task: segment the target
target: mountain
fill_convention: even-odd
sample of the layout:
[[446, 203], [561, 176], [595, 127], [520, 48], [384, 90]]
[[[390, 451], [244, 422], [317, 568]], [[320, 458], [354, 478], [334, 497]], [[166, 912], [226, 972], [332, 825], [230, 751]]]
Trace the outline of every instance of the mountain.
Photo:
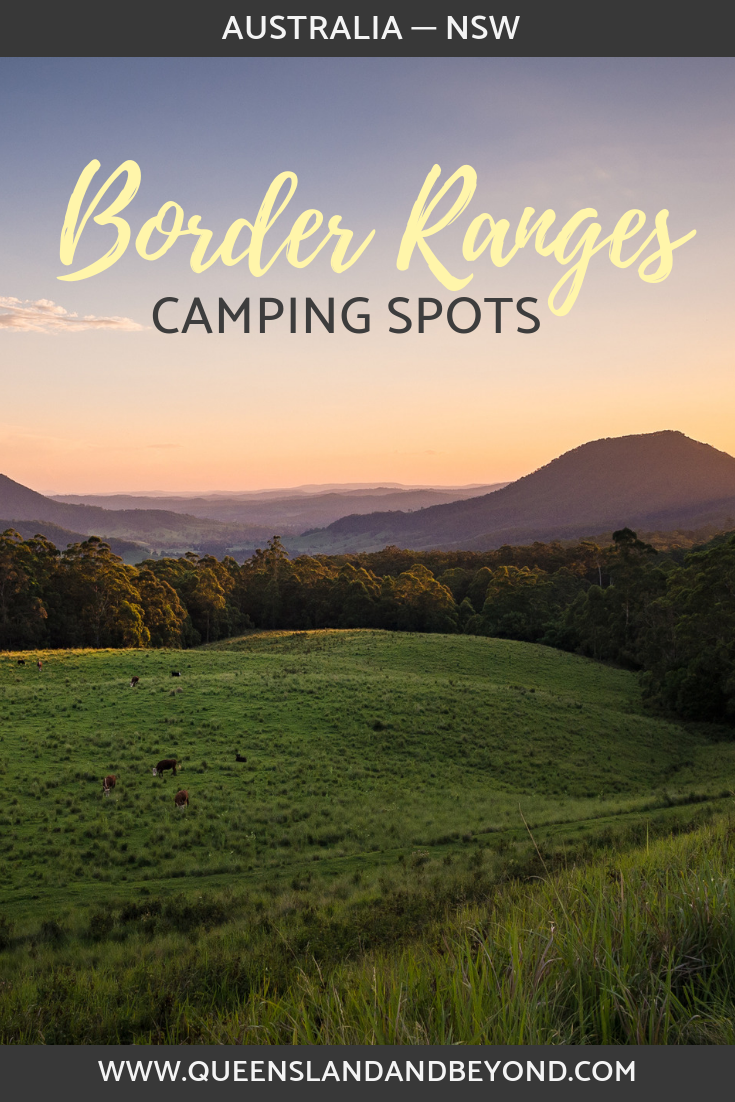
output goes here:
[[[194, 498], [119, 495], [98, 499], [137, 507], [117, 509], [48, 498], [0, 474], [0, 516], [4, 527], [27, 523], [61, 546], [91, 534], [141, 545], [141, 551], [180, 553], [190, 549], [222, 556], [232, 551], [240, 560], [277, 533], [282, 535], [291, 554], [378, 550], [390, 543], [419, 550], [435, 548], [485, 550], [506, 544], [592, 536], [626, 526], [643, 531], [735, 527], [735, 458], [674, 430], [593, 441], [571, 450], [526, 477], [486, 493], [487, 487], [439, 488], [354, 487], [322, 493], [288, 491], [283, 499], [268, 493]], [[50, 533], [52, 524], [63, 530], [56, 539]], [[134, 550], [125, 548], [126, 560]]]
[[271, 537], [273, 530], [270, 526], [234, 525], [177, 512], [154, 509], [110, 510], [96, 506], [68, 504], [48, 498], [16, 482], [4, 475], [0, 475], [0, 516], [9, 517], [8, 525], [16, 527], [22, 521], [30, 521], [41, 526], [40, 530], [44, 535], [43, 525], [56, 525], [73, 533], [94, 534], [106, 539], [115, 538], [139, 543], [147, 550], [185, 551], [191, 549], [223, 554], [230, 545], [246, 546], [253, 548]]
[[53, 501], [71, 504], [83, 504], [117, 510], [130, 509], [160, 509], [231, 524], [264, 525], [283, 535], [328, 525], [345, 515], [390, 510], [408, 511], [486, 494], [507, 484], [500, 483], [478, 487], [420, 488], [378, 486], [316, 493], [284, 491], [282, 497], [261, 494], [224, 496], [204, 495], [200, 497], [139, 495], [76, 495], [54, 496]]
[[504, 544], [579, 538], [626, 526], [646, 530], [702, 527], [709, 524], [732, 526], [735, 515], [735, 457], [672, 430], [593, 441], [568, 452], [534, 472], [490, 494], [410, 512], [385, 511], [344, 517], [323, 529], [303, 534], [298, 544], [314, 553], [380, 549], [389, 543], [418, 550], [437, 548], [491, 549]]

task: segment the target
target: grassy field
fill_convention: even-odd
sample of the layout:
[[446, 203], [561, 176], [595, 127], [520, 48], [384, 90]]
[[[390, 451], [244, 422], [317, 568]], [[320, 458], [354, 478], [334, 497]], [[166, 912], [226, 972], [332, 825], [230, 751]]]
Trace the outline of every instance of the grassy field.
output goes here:
[[[484, 907], [501, 884], [561, 874], [602, 851], [620, 852], [728, 815], [735, 783], [735, 747], [724, 730], [673, 723], [643, 711], [635, 675], [547, 648], [486, 638], [329, 631], [259, 633], [192, 651], [48, 651], [38, 672], [34, 655], [0, 657], [0, 825], [4, 853], [0, 870], [0, 1031], [6, 1040], [193, 1039], [178, 970], [167, 1001], [164, 969], [160, 998], [114, 1006], [85, 1018], [83, 994], [100, 968], [140, 969], [145, 945], [159, 962], [170, 944], [214, 938], [211, 960], [229, 937], [240, 972], [228, 998], [209, 993], [211, 1018], [235, 1029], [234, 1002], [288, 991], [316, 965], [339, 969], [374, 952], [396, 952], [420, 939], [422, 953], [431, 952], [432, 937], [457, 907]], [[54, 1022], [28, 1024], [23, 1007], [55, 1000], [41, 989], [59, 975]], [[170, 755], [181, 760], [180, 777], [152, 777], [152, 765]], [[102, 777], [112, 771], [119, 780], [110, 798], [102, 798]], [[180, 786], [189, 790], [190, 808], [175, 810], [173, 796]], [[175, 955], [197, 973], [199, 964], [179, 946]], [[196, 1039], [207, 1039], [200, 1007]], [[282, 1024], [272, 1038], [285, 1040]]]

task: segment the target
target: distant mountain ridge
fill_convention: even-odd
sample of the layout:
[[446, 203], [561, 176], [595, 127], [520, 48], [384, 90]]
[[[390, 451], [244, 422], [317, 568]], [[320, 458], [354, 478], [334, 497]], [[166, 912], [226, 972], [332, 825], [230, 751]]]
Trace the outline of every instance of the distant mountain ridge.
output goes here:
[[8, 518], [15, 526], [22, 521], [51, 524], [75, 533], [121, 539], [141, 544], [144, 549], [177, 548], [187, 549], [212, 541], [223, 548], [239, 543], [263, 541], [272, 534], [272, 529], [260, 526], [230, 525], [181, 513], [156, 509], [108, 510], [96, 506], [67, 504], [55, 501], [14, 481], [5, 475], [0, 475], [0, 515]]
[[473, 483], [462, 485], [427, 484], [413, 485], [381, 481], [368, 483], [327, 483], [255, 490], [229, 491], [216, 490], [202, 491], [112, 491], [105, 493], [71, 494], [47, 493], [49, 499], [64, 502], [102, 505], [116, 500], [129, 501], [141, 499], [204, 500], [212, 502], [225, 499], [245, 501], [283, 499], [298, 497], [314, 497], [330, 493], [349, 495], [378, 495], [421, 490], [431, 490], [443, 492], [459, 492], [463, 497], [466, 490], [468, 494], [486, 492], [498, 484]]
[[423, 551], [431, 548], [486, 550], [506, 544], [582, 537], [624, 526], [658, 529], [725, 523], [735, 517], [735, 458], [672, 429], [660, 432], [603, 439], [581, 445], [494, 493], [450, 504], [433, 506], [410, 514], [380, 511], [369, 515], [344, 517], [319, 532], [307, 532], [301, 540], [314, 551], [376, 550], [390, 543]]
[[0, 474], [0, 516], [10, 518], [2, 523], [27, 534], [29, 522], [38, 531], [61, 547], [93, 534], [119, 543], [127, 562], [138, 551], [138, 561], [150, 552], [176, 554], [190, 550], [222, 556], [232, 552], [240, 559], [277, 534], [289, 538], [311, 527], [327, 524], [349, 512], [370, 512], [382, 503], [411, 509], [456, 500], [458, 496], [486, 493], [492, 486], [449, 489], [444, 492], [432, 489], [352, 488], [349, 492], [305, 493], [284, 499], [256, 493], [254, 501], [234, 498], [164, 498], [130, 495], [100, 495], [98, 501], [124, 507], [106, 508], [84, 499], [73, 501], [47, 497]]
[[[441, 490], [392, 491], [390, 487], [373, 488], [373, 493], [362, 492], [297, 495], [287, 499], [262, 499], [248, 504], [249, 519], [259, 518], [260, 523], [243, 523], [235, 499], [199, 500], [217, 510], [235, 509], [238, 520], [181, 512], [194, 499], [172, 501], [176, 509], [145, 508], [111, 509], [50, 499], [0, 474], [0, 515], [12, 526], [30, 522], [39, 532], [53, 524], [75, 539], [78, 533], [132, 542], [149, 551], [172, 554], [190, 550], [222, 556], [233, 551], [240, 560], [275, 534], [283, 535], [290, 553], [334, 553], [378, 550], [391, 543], [418, 550], [441, 549], [487, 550], [506, 544], [592, 536], [626, 526], [645, 531], [735, 527], [735, 457], [670, 429], [660, 432], [601, 439], [577, 447], [514, 482], [488, 492], [465, 486], [459, 499], [436, 502]], [[321, 511], [329, 519], [336, 511], [343, 514], [325, 526], [316, 525], [304, 531], [308, 519]], [[366, 512], [377, 500], [382, 504], [410, 504], [415, 510], [382, 509]]]
[[184, 497], [179, 495], [158, 497], [147, 495], [69, 495], [51, 499], [57, 502], [82, 504], [116, 510], [129, 509], [161, 509], [231, 524], [266, 525], [282, 535], [296, 533], [330, 524], [345, 515], [390, 510], [408, 511], [488, 493], [508, 483], [498, 483], [477, 487], [451, 488], [391, 488], [386, 486], [314, 493], [253, 495]]

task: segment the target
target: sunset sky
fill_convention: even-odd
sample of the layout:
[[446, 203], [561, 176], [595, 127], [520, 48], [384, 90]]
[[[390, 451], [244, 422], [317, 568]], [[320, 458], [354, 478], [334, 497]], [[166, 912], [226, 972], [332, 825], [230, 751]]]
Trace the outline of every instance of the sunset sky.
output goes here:
[[[43, 492], [234, 490], [327, 482], [482, 483], [516, 478], [589, 439], [672, 428], [735, 454], [735, 375], [730, 331], [734, 285], [733, 62], [729, 59], [3, 59], [0, 72], [3, 119], [0, 164], [0, 472]], [[551, 315], [545, 300], [565, 269], [527, 247], [504, 268], [494, 268], [487, 253], [472, 264], [461, 257], [461, 240], [472, 219], [483, 212], [509, 220], [511, 239], [524, 206], [557, 211], [559, 225], [582, 207], [595, 207], [605, 237], [626, 210], [639, 207], [649, 217], [640, 242], [666, 207], [672, 239], [696, 229], [696, 237], [675, 251], [671, 276], [655, 285], [611, 264], [605, 248], [593, 258], [578, 300], [566, 317]], [[188, 265], [194, 238], [182, 237], [163, 258], [149, 263], [135, 253], [134, 237], [165, 201], [174, 200], [214, 232], [214, 248], [237, 217], [253, 221], [272, 178], [287, 169], [300, 177], [295, 197], [268, 236], [267, 256], [284, 239], [298, 213], [314, 207], [356, 232], [351, 249], [375, 228], [375, 239], [353, 267], [339, 275], [329, 268], [330, 246], [301, 271], [281, 257], [261, 279], [251, 275], [245, 263], [194, 274]], [[67, 202], [83, 167], [96, 157], [102, 165], [86, 201], [123, 161], [133, 158], [143, 171], [141, 189], [124, 212], [134, 236], [124, 256], [110, 270], [76, 283], [57, 279], [103, 254], [115, 239], [114, 229], [87, 224], [72, 268], [60, 263], [59, 240]], [[471, 281], [461, 292], [444, 290], [417, 251], [406, 273], [395, 268], [401, 235], [425, 177], [435, 163], [442, 167], [442, 182], [464, 163], [478, 171], [477, 192], [455, 225], [430, 240], [448, 268]], [[413, 317], [421, 294], [448, 302], [457, 297], [537, 297], [540, 332], [521, 336], [511, 307], [501, 334], [495, 334], [490, 305], [474, 334], [454, 334], [442, 318], [420, 333], [389, 334], [388, 299], [405, 295]], [[218, 296], [237, 306], [246, 295], [299, 300], [299, 332], [291, 335], [286, 315], [266, 333], [216, 332]], [[324, 311], [330, 294], [338, 306], [353, 296], [369, 297], [370, 334], [303, 332], [303, 300], [310, 295]], [[152, 327], [151, 308], [164, 295], [181, 300], [162, 317], [180, 327], [193, 296], [201, 297], [216, 331], [165, 336]], [[305, 254], [324, 236], [322, 230], [300, 249]]]

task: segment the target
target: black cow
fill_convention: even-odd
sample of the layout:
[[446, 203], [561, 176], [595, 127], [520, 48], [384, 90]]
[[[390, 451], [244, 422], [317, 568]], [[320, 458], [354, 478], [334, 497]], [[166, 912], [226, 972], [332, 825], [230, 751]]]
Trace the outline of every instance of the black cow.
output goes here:
[[171, 770], [173, 775], [176, 776], [177, 760], [172, 758], [170, 759], [163, 759], [157, 763], [157, 764], [153, 769], [153, 776], [162, 775], [165, 770]]

